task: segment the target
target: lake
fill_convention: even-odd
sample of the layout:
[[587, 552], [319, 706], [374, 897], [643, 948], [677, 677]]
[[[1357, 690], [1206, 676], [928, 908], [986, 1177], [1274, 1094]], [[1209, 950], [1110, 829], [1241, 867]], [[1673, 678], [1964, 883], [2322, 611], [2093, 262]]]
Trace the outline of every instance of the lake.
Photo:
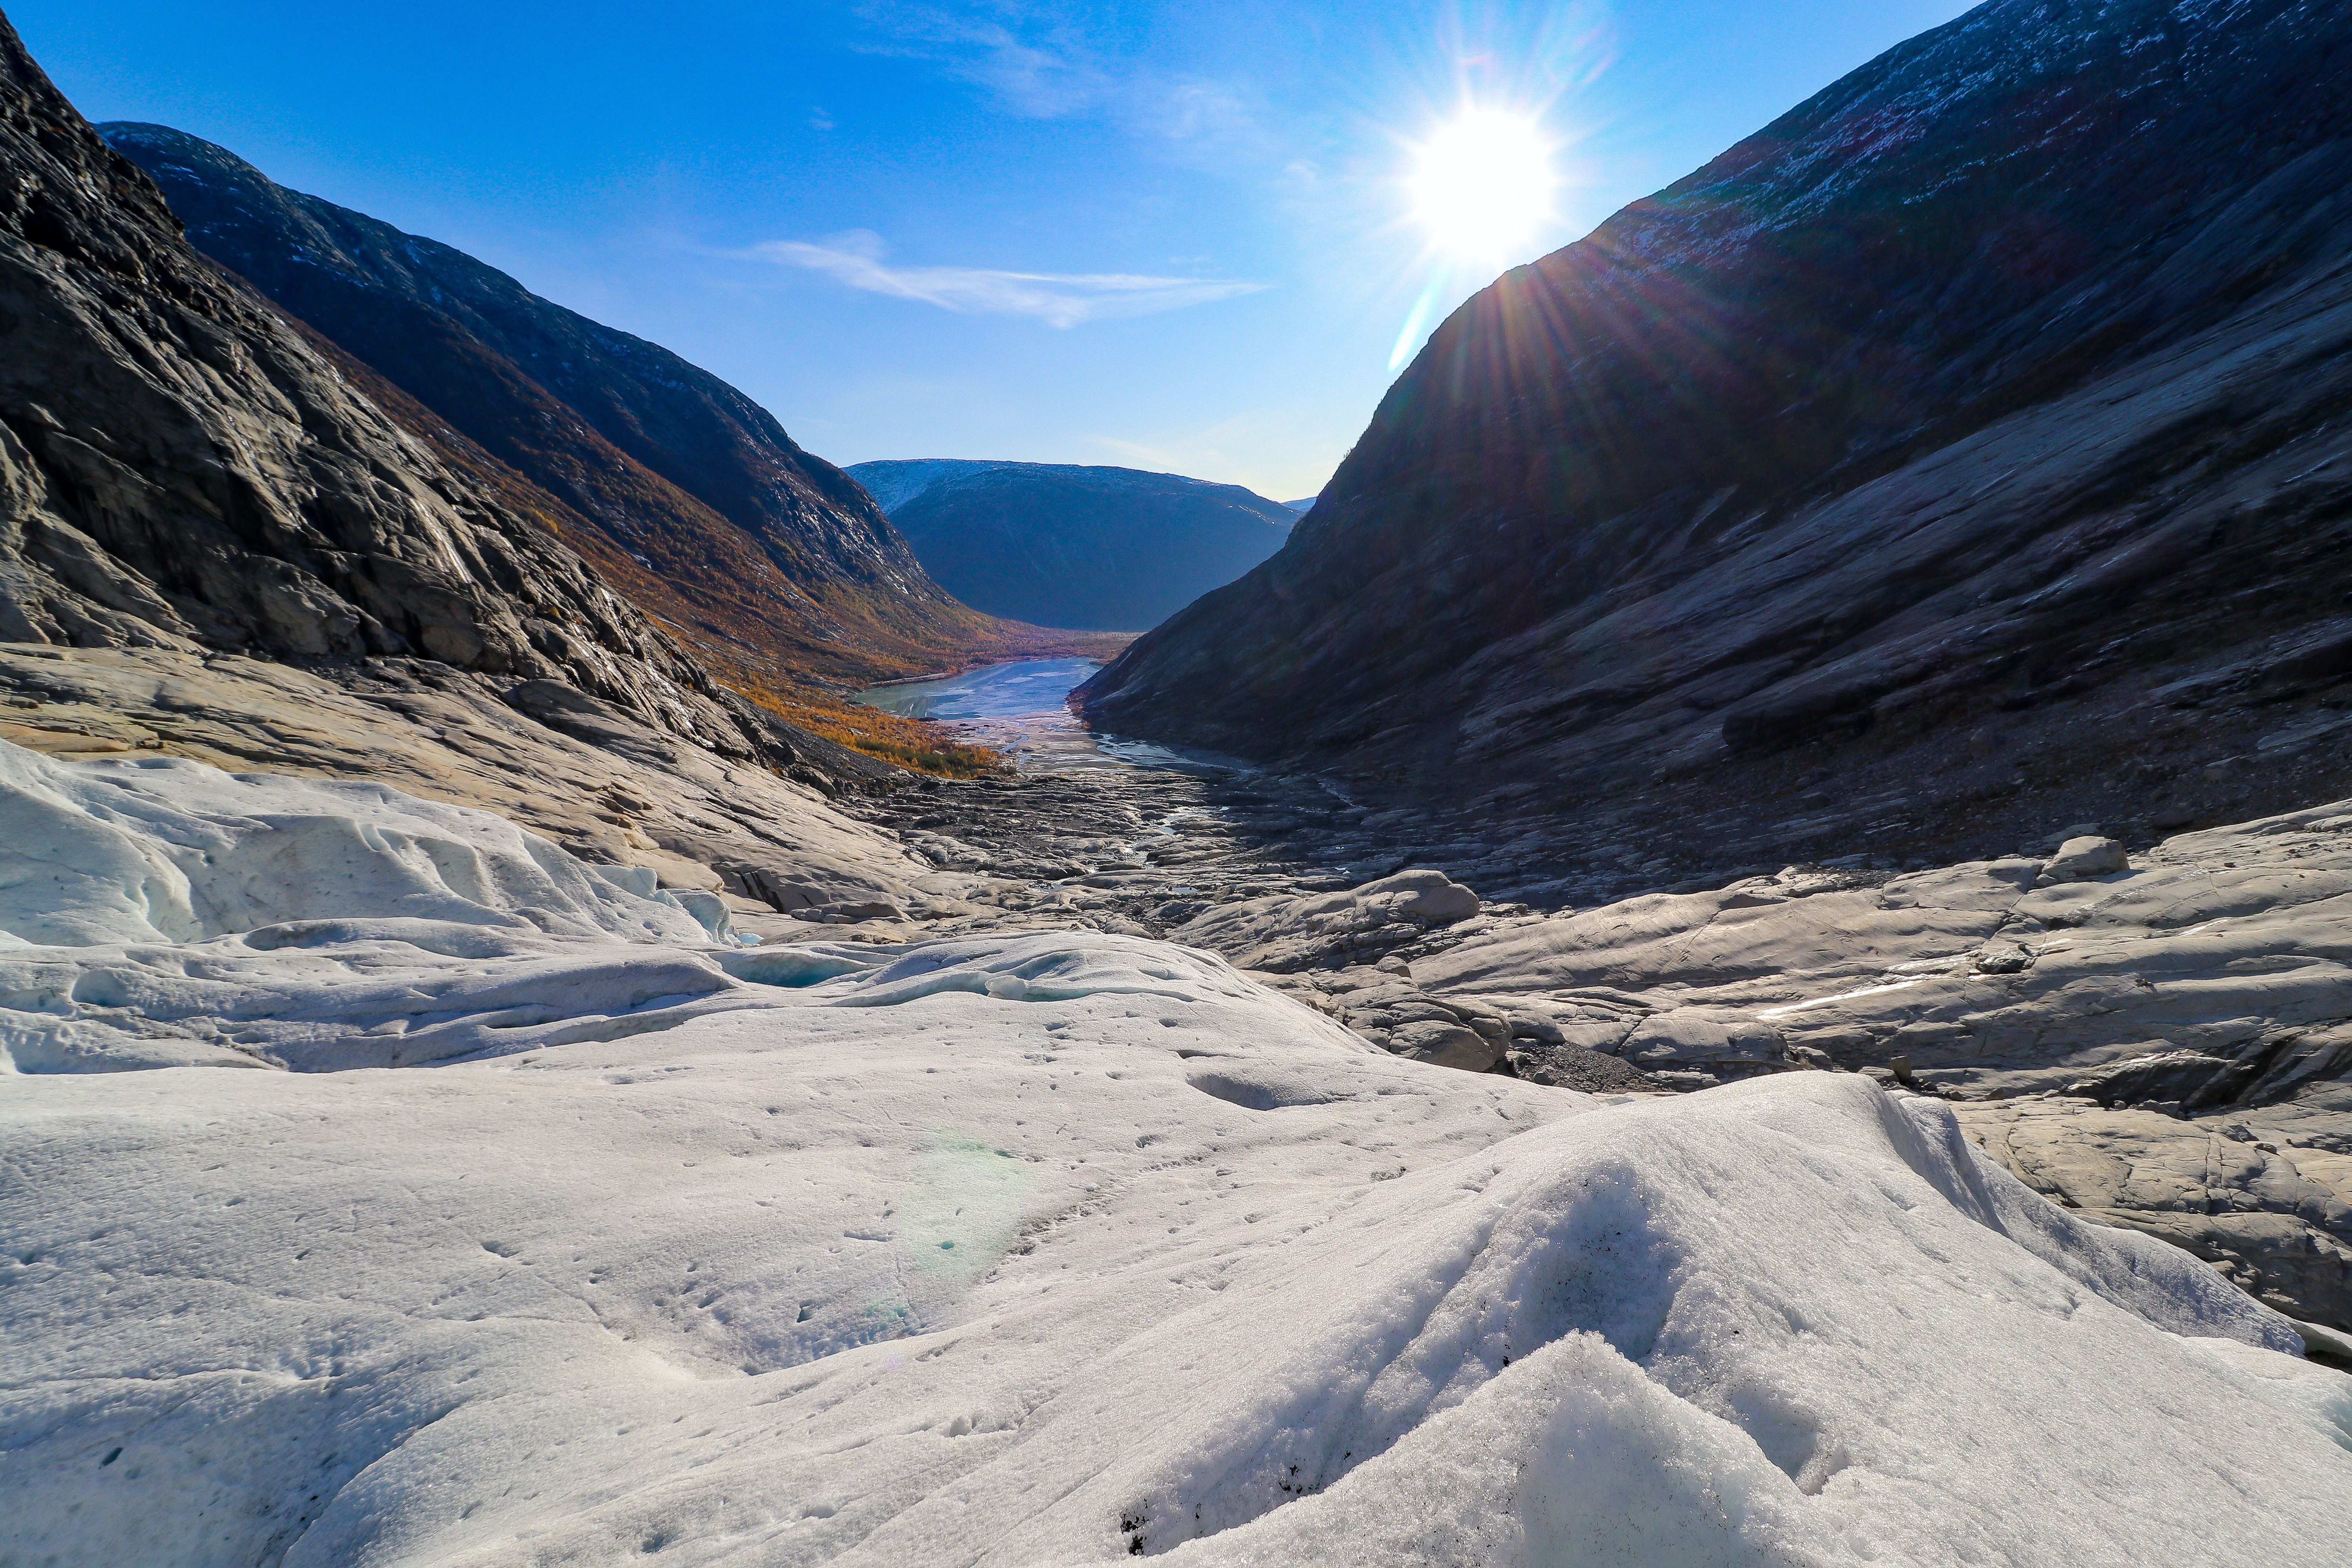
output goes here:
[[1094, 674], [1101, 666], [1086, 658], [1012, 660], [935, 680], [898, 684], [869, 689], [854, 694], [854, 700], [906, 717], [938, 720], [982, 720], [1064, 711], [1066, 693]]
[[944, 679], [873, 688], [853, 694], [854, 700], [900, 715], [954, 723], [956, 739], [999, 751], [1023, 773], [1078, 773], [1136, 768], [1227, 772], [1248, 767], [1244, 763], [1207, 753], [1182, 752], [1149, 742], [1119, 739], [1091, 731], [1066, 708], [1066, 694], [1102, 667], [1087, 658], [1013, 660]]

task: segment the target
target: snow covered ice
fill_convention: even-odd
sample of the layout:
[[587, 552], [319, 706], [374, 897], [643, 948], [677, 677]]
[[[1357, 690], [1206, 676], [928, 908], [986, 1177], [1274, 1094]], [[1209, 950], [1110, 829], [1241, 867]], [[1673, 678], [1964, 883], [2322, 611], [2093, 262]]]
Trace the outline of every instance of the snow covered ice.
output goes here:
[[1139, 1555], [1229, 1564], [2338, 1563], [2352, 1560], [2352, 1379], [2301, 1360], [2293, 1327], [2177, 1249], [2070, 1218], [1970, 1152], [1943, 1109], [1842, 1074], [1798, 1072], [1672, 1100], [1603, 1100], [1393, 1058], [1201, 952], [1089, 931], [968, 938], [895, 949], [738, 945], [649, 887], [620, 885], [496, 818], [375, 789], [154, 763], [56, 763], [9, 750], [0, 862], [5, 1252], [0, 1252], [0, 1564], [1108, 1563]]

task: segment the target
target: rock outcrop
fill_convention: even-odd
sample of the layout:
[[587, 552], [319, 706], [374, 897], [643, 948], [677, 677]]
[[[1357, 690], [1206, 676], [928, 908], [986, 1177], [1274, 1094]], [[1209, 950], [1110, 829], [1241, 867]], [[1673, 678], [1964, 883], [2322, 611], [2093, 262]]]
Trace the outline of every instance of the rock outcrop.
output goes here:
[[2149, 1231], [2229, 1268], [2239, 1283], [2298, 1318], [2352, 1329], [2352, 800], [2172, 838], [2112, 869], [2084, 869], [2081, 838], [2046, 859], [2019, 856], [1900, 875], [1843, 868], [1791, 868], [1712, 891], [1644, 898], [1549, 917], [1488, 910], [1446, 932], [1453, 941], [1395, 964], [1385, 994], [1348, 975], [1298, 974], [1309, 999], [1360, 1028], [1382, 1025], [1359, 1000], [1381, 1002], [1400, 1020], [1436, 1008], [1503, 1020], [1511, 1037], [1602, 1052], [1662, 1086], [1685, 1089], [1789, 1070], [1863, 1071], [1895, 1089], [1951, 1100], [1970, 1136], [2041, 1192], [2105, 1222]]
[[1135, 631], [1157, 625], [1203, 595], [1234, 581], [1280, 549], [1296, 517], [1290, 509], [1238, 486], [1113, 467], [931, 459], [876, 461], [852, 465], [847, 471], [868, 488], [932, 575], [965, 602], [995, 615], [1051, 626]]
[[2352, 637], [2341, 590], [2352, 547], [2352, 11], [2323, 0], [1997, 0], [1891, 51], [1579, 243], [1499, 279], [1434, 333], [1280, 555], [1149, 634], [1078, 694], [1088, 717], [1118, 731], [1343, 772], [1422, 795], [1482, 791], [1474, 816], [1518, 815], [1556, 841], [1669, 861], [1669, 875], [1861, 849], [1942, 859], [2006, 849], [2017, 821], [2098, 821], [2138, 842], [2167, 827], [2275, 812], [2352, 788], [2346, 719]]
[[934, 583], [865, 491], [839, 469], [803, 450], [766, 411], [732, 386], [664, 349], [565, 310], [456, 248], [277, 184], [227, 150], [166, 127], [121, 121], [99, 128], [107, 143], [154, 177], [194, 245], [406, 395], [381, 401], [397, 419], [414, 399], [413, 432], [530, 516], [585, 550], [630, 598], [670, 620], [703, 661], [746, 683], [788, 689], [815, 677], [860, 680], [932, 669], [1021, 636], [969, 610]]
[[845, 813], [862, 785], [889, 787], [898, 771], [808, 735], [782, 732], [758, 742], [714, 727], [706, 745], [565, 683], [457, 669], [433, 661], [383, 658], [320, 672], [238, 655], [153, 648], [62, 649], [0, 646], [0, 739], [56, 758], [182, 757], [226, 768], [380, 783], [428, 799], [488, 809], [547, 837], [593, 864], [646, 868], [664, 886], [725, 892], [743, 915], [894, 902], [919, 910], [937, 868]]
[[707, 677], [541, 526], [478, 495], [341, 377], [282, 320], [190, 250], [152, 182], [105, 146], [48, 83], [11, 32], [0, 32], [0, 153], [15, 193], [0, 212], [0, 310], [7, 350], [0, 362], [0, 640], [65, 647], [233, 651], [283, 658], [411, 657], [517, 679], [560, 679], [622, 704], [653, 727], [692, 734], [723, 720]]
[[1406, 870], [1350, 889], [1303, 896], [1276, 895], [1225, 903], [1199, 915], [1173, 931], [1178, 940], [1220, 951], [1244, 968], [1276, 973], [1369, 962], [1420, 938], [1434, 928], [1448, 926], [1479, 912], [1478, 894], [1433, 869]]

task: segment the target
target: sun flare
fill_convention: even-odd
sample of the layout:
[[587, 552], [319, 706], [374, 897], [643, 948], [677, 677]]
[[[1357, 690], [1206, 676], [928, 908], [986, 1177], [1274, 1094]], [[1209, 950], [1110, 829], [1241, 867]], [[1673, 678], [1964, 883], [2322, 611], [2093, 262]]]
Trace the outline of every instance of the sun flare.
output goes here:
[[1526, 243], [1550, 216], [1555, 176], [1551, 162], [1553, 150], [1532, 118], [1491, 110], [1466, 109], [1415, 148], [1415, 164], [1409, 183], [1414, 217], [1428, 229], [1435, 244], [1464, 258], [1492, 258]]

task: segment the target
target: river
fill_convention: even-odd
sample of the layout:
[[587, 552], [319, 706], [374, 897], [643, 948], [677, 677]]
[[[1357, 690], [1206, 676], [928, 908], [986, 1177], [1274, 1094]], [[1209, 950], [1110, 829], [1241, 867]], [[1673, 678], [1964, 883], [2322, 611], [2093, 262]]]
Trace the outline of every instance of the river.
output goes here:
[[992, 665], [936, 679], [885, 685], [855, 693], [855, 701], [911, 718], [940, 720], [990, 720], [1066, 712], [1066, 695], [1102, 667], [1095, 660], [1078, 658], [1016, 660]]
[[889, 684], [855, 692], [852, 700], [889, 712], [946, 723], [960, 741], [993, 749], [1006, 755], [1020, 772], [1031, 773], [1127, 770], [1230, 771], [1246, 767], [1234, 759], [1180, 752], [1147, 742], [1123, 740], [1091, 731], [1067, 710], [1066, 694], [1102, 667], [1099, 662], [1082, 658], [1012, 660], [932, 680]]

